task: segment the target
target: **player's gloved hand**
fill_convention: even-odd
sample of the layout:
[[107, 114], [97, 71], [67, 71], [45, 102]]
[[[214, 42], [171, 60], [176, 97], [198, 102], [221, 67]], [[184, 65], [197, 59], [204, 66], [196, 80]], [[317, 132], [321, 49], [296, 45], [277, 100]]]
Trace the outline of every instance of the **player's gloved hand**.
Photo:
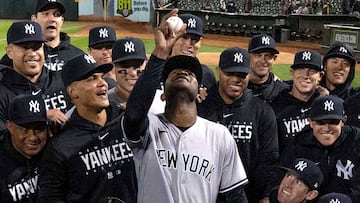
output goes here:
[[184, 24], [180, 31], [175, 34], [175, 33], [168, 25], [167, 19], [172, 16], [177, 16], [178, 10], [179, 9], [174, 9], [171, 11], [162, 18], [161, 21], [160, 25], [154, 29], [155, 44], [155, 48], [153, 51], [153, 55], [161, 59], [167, 59], [175, 43], [181, 36], [185, 34], [186, 30], [186, 26], [185, 22]]

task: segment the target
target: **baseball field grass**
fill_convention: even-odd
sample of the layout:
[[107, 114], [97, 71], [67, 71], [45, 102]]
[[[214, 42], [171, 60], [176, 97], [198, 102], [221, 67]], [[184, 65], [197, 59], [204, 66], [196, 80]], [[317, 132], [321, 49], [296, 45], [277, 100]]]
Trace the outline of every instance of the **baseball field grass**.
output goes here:
[[[71, 42], [73, 45], [78, 47], [86, 52], [87, 52], [88, 38], [87, 36], [77, 35], [76, 33], [78, 32], [87, 25], [86, 22], [69, 21], [65, 21], [65, 22], [61, 31], [65, 32], [71, 36]], [[0, 56], [3, 56], [5, 54], [6, 38], [6, 33], [8, 29], [13, 21], [11, 20], [0, 20]], [[284, 80], [288, 80], [291, 79], [289, 70], [290, 64], [275, 64], [273, 68], [273, 72], [280, 78]], [[203, 44], [201, 47], [200, 52], [212, 52], [219, 53], [225, 49], [226, 47], [219, 46], [215, 46]], [[154, 45], [154, 41], [150, 39], [143, 39], [144, 45], [149, 55], [152, 49], [153, 51]], [[360, 87], [360, 73], [358, 70], [353, 81], [353, 87]], [[214, 71], [217, 64], [206, 64]]]

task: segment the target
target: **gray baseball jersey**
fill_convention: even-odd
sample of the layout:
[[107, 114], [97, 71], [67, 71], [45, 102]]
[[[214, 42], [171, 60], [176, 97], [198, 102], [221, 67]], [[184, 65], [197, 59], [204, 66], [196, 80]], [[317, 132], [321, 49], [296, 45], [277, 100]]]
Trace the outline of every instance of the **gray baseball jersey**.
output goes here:
[[138, 203], [151, 202], [160, 202], [173, 203], [177, 202], [192, 203], [206, 202], [207, 203], [215, 203], [218, 193], [223, 193], [245, 184], [248, 182], [244, 168], [239, 156], [235, 142], [227, 128], [219, 124], [197, 117], [195, 124], [183, 132], [177, 127], [169, 122], [163, 114], [158, 114], [148, 113], [149, 125], [146, 135], [137, 141], [132, 141], [128, 140], [129, 145], [133, 150], [137, 176], [138, 180]]

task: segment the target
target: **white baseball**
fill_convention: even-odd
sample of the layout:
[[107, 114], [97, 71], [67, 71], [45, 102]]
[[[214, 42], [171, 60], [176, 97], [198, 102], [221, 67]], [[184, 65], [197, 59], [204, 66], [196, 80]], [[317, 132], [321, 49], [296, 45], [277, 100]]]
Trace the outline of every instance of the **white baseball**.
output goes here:
[[167, 19], [168, 25], [171, 30], [175, 32], [179, 32], [183, 25], [183, 22], [181, 18], [177, 16], [172, 16]]

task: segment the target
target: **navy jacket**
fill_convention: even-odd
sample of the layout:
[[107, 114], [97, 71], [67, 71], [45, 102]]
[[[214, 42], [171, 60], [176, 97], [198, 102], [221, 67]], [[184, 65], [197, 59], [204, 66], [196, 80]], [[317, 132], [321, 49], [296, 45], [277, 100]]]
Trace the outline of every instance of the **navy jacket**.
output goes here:
[[204, 102], [199, 105], [198, 110], [198, 115], [212, 121], [220, 123], [228, 127], [237, 144], [239, 153], [249, 178], [249, 184], [246, 191], [249, 202], [257, 202], [268, 194], [273, 186], [271, 179], [274, 171], [274, 167], [277, 167], [279, 156], [277, 129], [275, 114], [270, 106], [262, 100], [253, 95], [250, 90], [246, 90], [242, 96], [231, 105], [225, 104], [221, 98], [217, 90], [218, 86], [214, 86], [215, 90], [213, 89], [209, 91], [211, 93]]
[[41, 153], [36, 156], [29, 159], [25, 157], [16, 150], [11, 143], [10, 136], [9, 134], [5, 134], [0, 142], [0, 201], [3, 203], [15, 202], [30, 203], [36, 202], [37, 196], [38, 187], [39, 171], [40, 159], [42, 155]]
[[136, 203], [137, 187], [136, 178], [132, 152], [125, 142], [120, 126], [120, 119], [121, 109], [112, 103], [110, 107], [106, 109], [108, 118], [106, 124], [102, 127], [83, 118], [75, 110], [68, 122], [59, 134], [52, 137], [49, 141], [48, 146], [45, 150], [41, 168], [41, 175], [39, 181], [40, 190], [39, 195], [41, 202], [87, 202], [91, 203], [117, 201], [132, 203]]
[[332, 146], [326, 147], [322, 146], [316, 139], [313, 134], [312, 131], [300, 136], [296, 137], [295, 142], [284, 149], [280, 159], [280, 165], [286, 166], [290, 164], [294, 159], [299, 157], [308, 159], [318, 163], [324, 176], [324, 180], [319, 190], [319, 197], [325, 194], [332, 192], [344, 193], [350, 196], [353, 202], [360, 202], [360, 128], [351, 127], [346, 125], [342, 129], [341, 134]]

